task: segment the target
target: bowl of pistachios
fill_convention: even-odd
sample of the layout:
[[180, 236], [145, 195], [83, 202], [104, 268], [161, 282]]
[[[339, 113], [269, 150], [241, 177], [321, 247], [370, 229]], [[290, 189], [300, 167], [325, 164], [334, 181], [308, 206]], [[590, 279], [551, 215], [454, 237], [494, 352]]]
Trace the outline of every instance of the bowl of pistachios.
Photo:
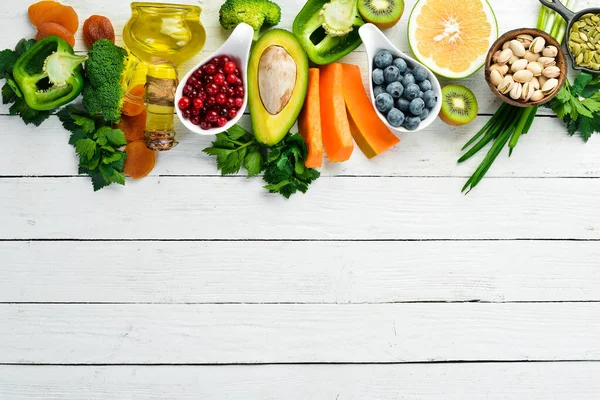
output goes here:
[[580, 70], [593, 74], [600, 74], [600, 7], [584, 9], [576, 13], [570, 10], [562, 3], [558, 0], [539, 0], [542, 4], [555, 11], [564, 18], [567, 23], [567, 43], [568, 53], [573, 62], [573, 69]]
[[494, 94], [503, 101], [514, 106], [525, 107], [540, 106], [550, 101], [558, 92], [566, 80], [568, 68], [565, 55], [557, 41], [550, 35], [538, 29], [523, 28], [510, 31], [501, 36], [491, 47], [487, 56], [484, 73], [486, 81]]

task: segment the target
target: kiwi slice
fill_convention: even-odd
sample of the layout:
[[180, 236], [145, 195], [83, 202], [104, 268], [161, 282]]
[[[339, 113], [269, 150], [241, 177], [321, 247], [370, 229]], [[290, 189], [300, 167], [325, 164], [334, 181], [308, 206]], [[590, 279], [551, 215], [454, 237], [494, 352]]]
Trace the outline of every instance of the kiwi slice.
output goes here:
[[447, 124], [455, 126], [465, 125], [471, 122], [476, 118], [478, 111], [478, 104], [475, 96], [471, 90], [463, 86], [451, 84], [446, 86], [442, 90], [442, 107], [439, 115], [442, 120]]
[[365, 22], [371, 23], [382, 29], [388, 29], [395, 25], [400, 19], [404, 10], [404, 0], [358, 0], [358, 10]]

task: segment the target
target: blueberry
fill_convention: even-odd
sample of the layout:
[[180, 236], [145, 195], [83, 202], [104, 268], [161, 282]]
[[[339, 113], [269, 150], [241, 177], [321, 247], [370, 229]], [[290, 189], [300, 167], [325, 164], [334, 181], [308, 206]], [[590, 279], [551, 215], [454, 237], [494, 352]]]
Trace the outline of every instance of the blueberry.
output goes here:
[[399, 76], [400, 76], [400, 71], [394, 66], [392, 65], [385, 68], [384, 73], [384, 78], [386, 83], [391, 83], [397, 81]]
[[376, 97], [380, 94], [385, 93], [385, 89], [384, 86], [378, 85], [373, 88], [373, 93], [374, 97]]
[[405, 115], [399, 110], [395, 108], [392, 108], [389, 112], [387, 116], [387, 119], [390, 124], [394, 127], [401, 127], [405, 120]]
[[427, 108], [431, 109], [431, 108], [435, 107], [435, 106], [437, 102], [437, 98], [432, 90], [427, 90], [429, 91], [424, 92], [423, 99]]
[[427, 79], [423, 81], [418, 83], [419, 87], [420, 87], [421, 91], [425, 92], [432, 89], [432, 85], [430, 81]]
[[424, 92], [423, 91], [419, 91], [418, 98], [421, 98], [422, 99], [424, 95]]
[[378, 52], [375, 56], [374, 61], [375, 66], [382, 69], [387, 67], [391, 65], [393, 60], [392, 54], [388, 51], [387, 50], [383, 50]]
[[420, 115], [419, 116], [420, 120], [422, 121], [426, 119], [429, 116], [430, 112], [428, 109], [424, 109]]
[[386, 86], [386, 92], [392, 96], [392, 98], [397, 99], [401, 97], [404, 91], [404, 89], [403, 85], [399, 82], [393, 82]]
[[383, 70], [381, 69], [375, 69], [374, 71], [373, 69], [372, 78], [373, 82], [377, 85], [381, 85], [385, 82], [384, 77]]
[[413, 74], [409, 72], [407, 72], [404, 76], [402, 83], [403, 83], [404, 87], [407, 87], [409, 84], [414, 83], [416, 82]]
[[406, 72], [408, 68], [407, 64], [405, 60], [401, 58], [395, 58], [393, 61], [393, 65], [397, 67], [400, 72], [401, 73], [402, 73]]
[[417, 82], [421, 82], [427, 79], [428, 78], [428, 74], [427, 70], [423, 67], [419, 65], [413, 69], [413, 74]]
[[411, 101], [419, 96], [419, 86], [414, 83], [409, 83], [411, 84], [405, 85], [405, 89], [403, 94], [404, 98]]
[[397, 108], [404, 113], [408, 113], [409, 111], [409, 109], [410, 101], [406, 99], [402, 98], [398, 99], [397, 99], [395, 104], [396, 108]]
[[412, 100], [409, 106], [409, 110], [411, 114], [415, 116], [419, 116], [423, 111], [425, 109], [425, 105], [424, 101], [420, 98], [415, 98], [417, 99]]
[[382, 93], [376, 97], [375, 104], [376, 102], [376, 107], [379, 111], [383, 113], [387, 113], [390, 109], [392, 109], [394, 102], [392, 96], [386, 93]]
[[416, 130], [419, 126], [421, 121], [419, 117], [409, 117], [405, 119], [403, 126], [408, 130]]

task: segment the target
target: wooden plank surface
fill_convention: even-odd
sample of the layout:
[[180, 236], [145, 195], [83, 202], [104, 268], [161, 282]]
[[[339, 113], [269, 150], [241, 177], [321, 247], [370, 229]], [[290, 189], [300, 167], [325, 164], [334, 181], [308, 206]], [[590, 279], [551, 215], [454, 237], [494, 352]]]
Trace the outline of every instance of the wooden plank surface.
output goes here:
[[[380, 303], [446, 301], [516, 302], [533, 301], [600, 301], [600, 247], [597, 242], [581, 241], [541, 241], [343, 242], [188, 242], [117, 242], [46, 241], [40, 242], [0, 242], [0, 260], [5, 260], [0, 277], [0, 303], [44, 302], [55, 303]], [[91, 260], [103, 260], [101, 267]]]

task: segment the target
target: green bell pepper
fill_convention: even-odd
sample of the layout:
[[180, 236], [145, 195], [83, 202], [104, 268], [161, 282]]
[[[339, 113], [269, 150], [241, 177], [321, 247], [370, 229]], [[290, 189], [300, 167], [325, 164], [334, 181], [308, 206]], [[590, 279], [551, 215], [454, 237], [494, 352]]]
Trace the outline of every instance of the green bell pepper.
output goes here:
[[48, 36], [35, 44], [18, 59], [13, 69], [13, 76], [22, 94], [25, 101], [30, 108], [40, 111], [47, 111], [54, 110], [74, 100], [82, 91], [84, 84], [84, 76], [82, 64], [88, 57], [75, 55], [72, 47], [64, 40], [56, 36]]
[[303, 47], [311, 61], [319, 65], [323, 65], [333, 63], [354, 50], [361, 44], [361, 39], [358, 33], [358, 28], [364, 24], [358, 12], [358, 0], [309, 0], [296, 17], [293, 24], [293, 32]]

